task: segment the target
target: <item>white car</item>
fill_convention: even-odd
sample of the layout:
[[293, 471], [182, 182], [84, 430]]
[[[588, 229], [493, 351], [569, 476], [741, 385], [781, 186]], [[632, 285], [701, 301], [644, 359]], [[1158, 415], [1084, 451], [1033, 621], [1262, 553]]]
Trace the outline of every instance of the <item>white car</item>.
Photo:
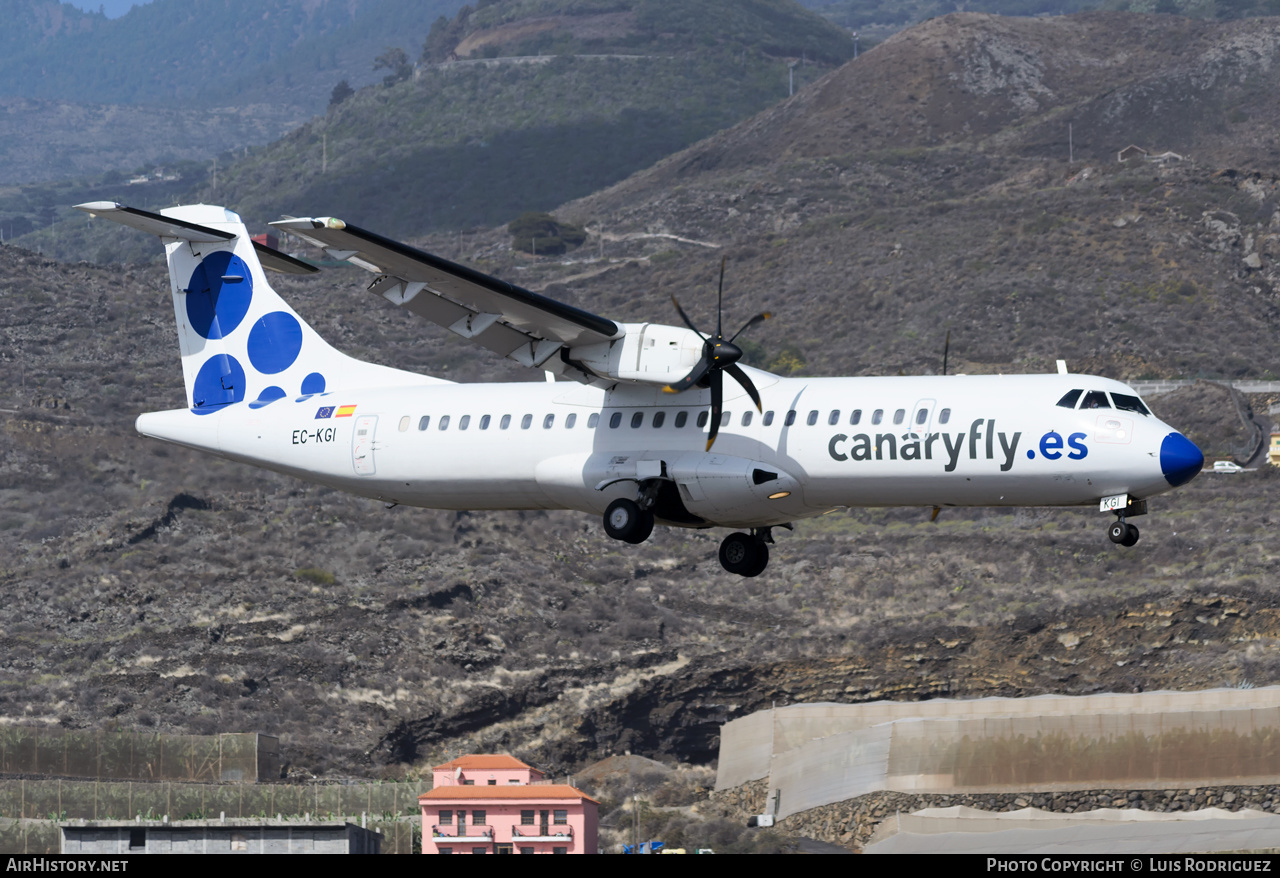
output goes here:
[[1233, 462], [1228, 460], [1220, 460], [1213, 463], [1212, 472], [1219, 473], [1239, 473], [1244, 471], [1244, 468]]

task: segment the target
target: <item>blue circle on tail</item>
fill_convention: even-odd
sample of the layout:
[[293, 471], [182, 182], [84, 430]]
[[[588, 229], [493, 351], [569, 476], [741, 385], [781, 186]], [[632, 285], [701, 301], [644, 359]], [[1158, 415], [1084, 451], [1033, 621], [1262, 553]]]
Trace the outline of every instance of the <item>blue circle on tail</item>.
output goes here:
[[197, 414], [209, 414], [228, 404], [242, 401], [245, 396], [245, 371], [236, 358], [225, 354], [217, 354], [209, 358], [200, 368], [194, 382], [192, 392], [192, 410]]
[[296, 361], [301, 349], [303, 337], [300, 322], [292, 315], [283, 311], [275, 311], [267, 314], [255, 322], [248, 336], [247, 349], [250, 362], [258, 371], [267, 374], [274, 374], [284, 371]]
[[317, 372], [314, 372], [307, 375], [303, 380], [301, 386], [301, 393], [305, 395], [310, 395], [324, 392], [326, 385], [326, 381], [323, 375]]
[[221, 339], [233, 332], [247, 315], [252, 298], [252, 275], [244, 261], [227, 251], [218, 251], [205, 257], [193, 272], [186, 291], [186, 310], [188, 320], [193, 330], [205, 339]]

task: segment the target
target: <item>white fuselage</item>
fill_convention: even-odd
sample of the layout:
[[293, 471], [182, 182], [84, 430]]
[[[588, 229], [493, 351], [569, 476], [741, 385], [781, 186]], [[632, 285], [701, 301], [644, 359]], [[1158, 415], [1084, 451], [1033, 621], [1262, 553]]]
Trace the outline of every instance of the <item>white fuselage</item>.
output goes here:
[[1119, 381], [1082, 375], [825, 378], [781, 378], [749, 369], [763, 399], [763, 416], [734, 382], [727, 382], [723, 427], [710, 453], [705, 450], [708, 391], [696, 389], [674, 396], [654, 387], [619, 385], [607, 390], [571, 383], [441, 384], [334, 392], [252, 406], [241, 402], [203, 416], [184, 410], [145, 414], [138, 419], [139, 432], [390, 503], [445, 509], [570, 509], [600, 514], [615, 497], [635, 497], [638, 483], [658, 477], [678, 491], [685, 517], [656, 510], [660, 520], [673, 524], [748, 527], [778, 524], [845, 506], [1060, 506], [1092, 504], [1115, 494], [1143, 498], [1172, 489], [1161, 468], [1161, 442], [1174, 430], [1153, 416], [1124, 410], [1060, 408], [1058, 402], [1070, 389], [1134, 394]]

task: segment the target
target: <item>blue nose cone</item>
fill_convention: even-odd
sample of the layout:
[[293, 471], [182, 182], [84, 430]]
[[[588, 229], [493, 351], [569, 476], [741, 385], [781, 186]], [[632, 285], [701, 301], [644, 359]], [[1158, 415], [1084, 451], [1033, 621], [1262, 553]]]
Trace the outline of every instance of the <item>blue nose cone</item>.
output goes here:
[[1171, 432], [1162, 441], [1160, 453], [1160, 463], [1162, 473], [1171, 486], [1177, 487], [1189, 482], [1201, 471], [1204, 461], [1204, 456], [1198, 447], [1181, 433]]

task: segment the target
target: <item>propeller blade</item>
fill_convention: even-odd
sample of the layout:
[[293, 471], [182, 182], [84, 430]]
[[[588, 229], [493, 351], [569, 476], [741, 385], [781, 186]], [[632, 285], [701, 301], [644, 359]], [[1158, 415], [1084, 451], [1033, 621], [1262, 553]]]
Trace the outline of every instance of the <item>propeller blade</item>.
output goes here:
[[671, 298], [675, 308], [685, 324], [699, 336], [705, 342], [708, 340], [696, 327], [680, 306], [673, 294]]
[[663, 391], [667, 393], [679, 393], [688, 389], [704, 379], [707, 373], [711, 368], [711, 363], [705, 353], [689, 374], [679, 381], [664, 387]]
[[722, 328], [722, 311], [723, 285], [727, 255], [722, 257], [719, 284], [717, 306], [717, 318], [716, 339], [723, 339]]
[[710, 429], [706, 447], [708, 452], [714, 443], [717, 436], [722, 416], [723, 386], [723, 376], [721, 370], [715, 370], [710, 374], [711, 406], [711, 412]]
[[739, 335], [756, 325], [768, 319], [772, 318], [772, 312], [763, 312], [756, 315], [747, 322], [734, 336], [729, 339], [730, 342], [734, 341]]
[[745, 372], [736, 364], [732, 364], [724, 368], [743, 388], [748, 394], [756, 406], [757, 410], [762, 413], [762, 402], [759, 394], [753, 383]]

